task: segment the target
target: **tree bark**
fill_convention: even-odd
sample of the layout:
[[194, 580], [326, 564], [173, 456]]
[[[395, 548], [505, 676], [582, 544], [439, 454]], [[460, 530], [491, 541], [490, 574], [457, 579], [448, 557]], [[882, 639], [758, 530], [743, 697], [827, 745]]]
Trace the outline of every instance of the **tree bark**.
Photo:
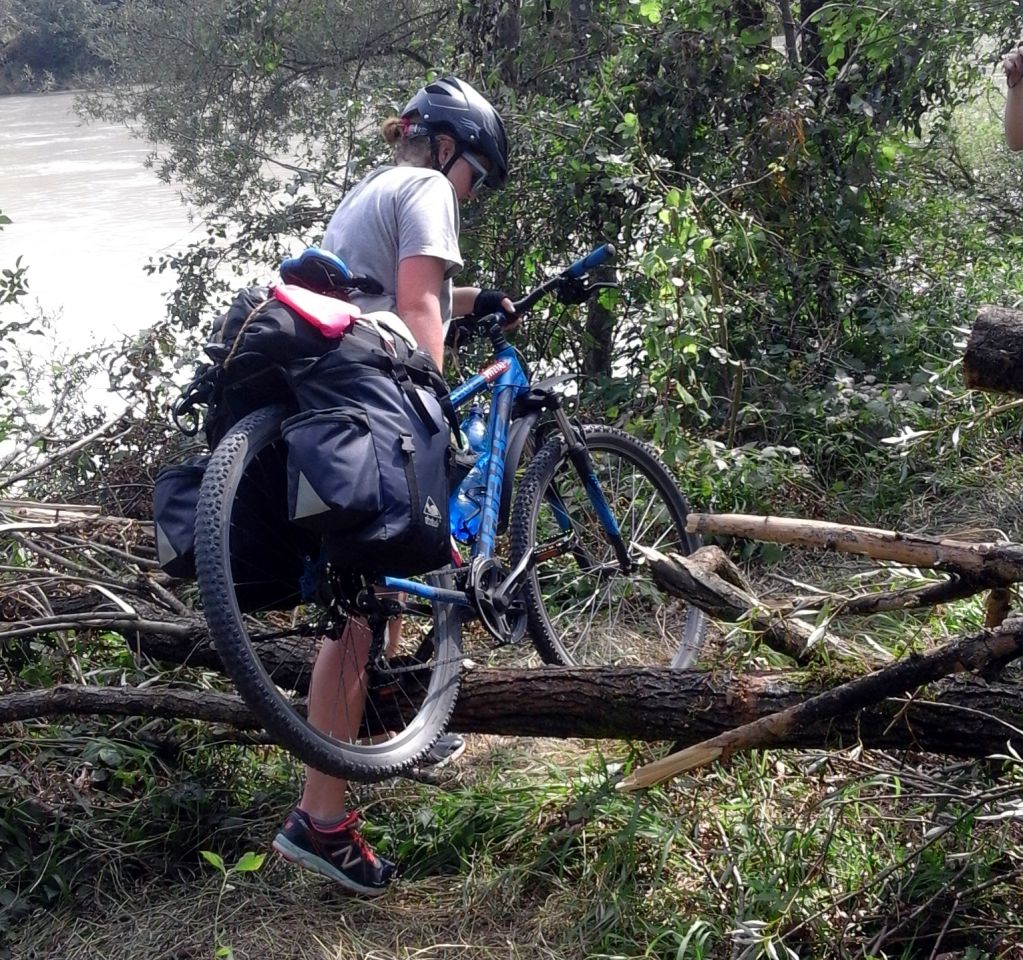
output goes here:
[[1017, 623], [1014, 628], [964, 638], [921, 656], [910, 657], [868, 675], [856, 678], [795, 705], [737, 727], [636, 770], [618, 786], [623, 789], [635, 789], [653, 785], [678, 774], [721, 758], [726, 760], [735, 751], [772, 747], [791, 730], [827, 721], [902, 694], [959, 671], [984, 672], [992, 666], [1017, 658], [1023, 651], [1023, 624]]
[[690, 533], [722, 535], [845, 552], [917, 566], [948, 570], [975, 581], [983, 588], [1003, 586], [1023, 580], [1023, 545], [1007, 543], [973, 543], [885, 530], [802, 519], [734, 514], [694, 514], [688, 516], [687, 529]]
[[980, 307], [963, 357], [963, 378], [966, 387], [983, 391], [1003, 393], [1023, 396], [1023, 311], [988, 305]]
[[[699, 743], [736, 727], [796, 706], [830, 688], [797, 672], [774, 671], [737, 676], [726, 673], [679, 672], [661, 668], [570, 668], [542, 667], [523, 670], [476, 669], [466, 674], [450, 727], [458, 731], [523, 736], [674, 741], [681, 746]], [[924, 698], [899, 694], [844, 716], [811, 720], [787, 730], [771, 744], [778, 748], [844, 748], [858, 743], [871, 748], [920, 751], [978, 758], [1005, 752], [1007, 743], [1023, 751], [1023, 688], [1016, 682], [989, 683], [971, 676], [959, 675], [935, 683]], [[128, 716], [190, 717], [254, 730], [259, 725], [238, 698], [229, 695], [154, 688], [61, 687], [0, 696], [0, 725], [36, 717], [75, 714]], [[12, 735], [10, 726], [1, 735]]]

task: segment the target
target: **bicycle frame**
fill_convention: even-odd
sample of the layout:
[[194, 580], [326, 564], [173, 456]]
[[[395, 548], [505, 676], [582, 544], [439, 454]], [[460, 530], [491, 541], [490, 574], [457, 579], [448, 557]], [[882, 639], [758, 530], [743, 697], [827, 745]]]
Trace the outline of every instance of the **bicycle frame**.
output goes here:
[[[530, 383], [513, 348], [508, 346], [497, 353], [492, 363], [479, 373], [468, 379], [451, 391], [450, 398], [454, 408], [459, 409], [473, 398], [487, 390], [493, 390], [494, 396], [489, 415], [487, 434], [489, 450], [489, 458], [480, 530], [473, 547], [473, 556], [493, 557], [496, 540], [499, 506], [501, 500], [507, 443], [514, 400], [529, 389]], [[462, 607], [472, 608], [470, 598], [463, 592], [437, 588], [415, 581], [402, 578], [384, 577], [383, 584], [390, 589], [397, 589], [428, 600], [453, 603]]]
[[[486, 389], [493, 389], [495, 395], [490, 412], [487, 434], [489, 457], [480, 529], [472, 550], [472, 561], [491, 558], [494, 552], [498, 528], [508, 440], [514, 403], [517, 397], [530, 391], [530, 381], [515, 351], [500, 332], [501, 315], [495, 315], [489, 320], [499, 322], [490, 331], [495, 350], [494, 361], [482, 371], [455, 388], [449, 396], [456, 409]], [[589, 498], [624, 570], [628, 571], [630, 563], [626, 546], [598, 482], [585, 446], [561, 408], [556, 407], [555, 417], [568, 445], [569, 456], [583, 480]], [[563, 284], [580, 284], [588, 271], [609, 261], [615, 254], [613, 246], [605, 243], [574, 263], [561, 275], [543, 283], [515, 305], [516, 313], [523, 313], [550, 291]], [[469, 593], [432, 587], [412, 580], [384, 577], [383, 586], [431, 601], [452, 603], [459, 607], [474, 609]], [[566, 533], [572, 528], [567, 512], [553, 504], [559, 524]], [[593, 288], [583, 289], [583, 300]]]
[[[454, 408], [458, 409], [485, 390], [493, 390], [494, 396], [489, 415], [487, 434], [489, 456], [480, 528], [472, 549], [472, 558], [489, 558], [494, 556], [504, 479], [508, 438], [515, 399], [528, 392], [531, 384], [513, 347], [505, 346], [497, 351], [494, 359], [487, 367], [452, 390], [450, 396]], [[559, 407], [554, 413], [569, 445], [569, 453], [583, 480], [590, 500], [623, 568], [628, 569], [629, 561], [618, 525], [603, 494], [583, 444]], [[451, 603], [472, 610], [471, 598], [464, 592], [433, 587], [423, 583], [402, 578], [385, 577], [382, 585], [431, 601]], [[566, 532], [572, 528], [569, 516], [554, 505], [559, 524]]]

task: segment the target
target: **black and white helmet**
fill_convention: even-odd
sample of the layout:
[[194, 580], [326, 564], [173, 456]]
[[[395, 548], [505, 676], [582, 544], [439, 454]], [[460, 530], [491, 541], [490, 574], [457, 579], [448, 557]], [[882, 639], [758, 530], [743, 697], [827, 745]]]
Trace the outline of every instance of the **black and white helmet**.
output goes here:
[[493, 189], [499, 189], [505, 185], [508, 173], [508, 142], [503, 122], [491, 104], [468, 83], [453, 76], [449, 76], [431, 82], [416, 92], [402, 111], [401, 119], [409, 124], [408, 128], [412, 136], [418, 133], [429, 135], [446, 134], [453, 138], [461, 151], [470, 150], [487, 158], [491, 165], [487, 185]]

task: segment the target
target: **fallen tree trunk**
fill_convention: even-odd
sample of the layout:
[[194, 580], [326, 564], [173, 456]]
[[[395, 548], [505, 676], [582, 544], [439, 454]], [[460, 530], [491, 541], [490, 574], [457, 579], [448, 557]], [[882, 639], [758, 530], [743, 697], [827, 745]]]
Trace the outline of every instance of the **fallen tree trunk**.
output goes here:
[[963, 378], [966, 387], [983, 391], [1023, 395], [1023, 311], [990, 305], [980, 307], [963, 356]]
[[954, 572], [980, 584], [979, 590], [1023, 581], [1023, 545], [1008, 543], [976, 543], [924, 536], [895, 531], [803, 519], [735, 514], [692, 514], [688, 516], [687, 529], [690, 533], [722, 535], [844, 552], [921, 567], [938, 568]]
[[[797, 672], [771, 672], [739, 675], [649, 668], [573, 668], [541, 667], [524, 670], [475, 669], [466, 674], [450, 727], [458, 731], [535, 737], [664, 740], [690, 745], [798, 705], [830, 688]], [[899, 694], [844, 716], [812, 720], [784, 732], [771, 746], [782, 748], [843, 748], [859, 743], [871, 748], [923, 751], [978, 758], [1004, 752], [1008, 743], [1023, 751], [1023, 687], [1014, 682], [989, 683], [964, 674], [935, 683], [924, 697]], [[196, 718], [251, 729], [259, 725], [238, 698], [229, 695], [154, 688], [104, 688], [67, 685], [55, 688], [0, 696], [0, 723], [9, 724], [34, 717], [75, 714]], [[9, 727], [2, 734], [9, 736], [16, 732]]]

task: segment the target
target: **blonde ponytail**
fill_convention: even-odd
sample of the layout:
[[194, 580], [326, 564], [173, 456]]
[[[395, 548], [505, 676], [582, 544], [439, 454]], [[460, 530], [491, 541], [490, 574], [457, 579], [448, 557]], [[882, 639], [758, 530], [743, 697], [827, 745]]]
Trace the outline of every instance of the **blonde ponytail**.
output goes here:
[[401, 120], [397, 117], [392, 116], [384, 120], [380, 128], [382, 136], [388, 144], [395, 146], [402, 140], [402, 127]]
[[405, 165], [427, 167], [432, 167], [432, 156], [429, 138], [425, 136], [417, 136], [410, 139], [407, 135], [407, 123], [400, 118], [391, 116], [383, 121], [380, 128], [381, 134], [387, 143], [395, 148], [395, 162], [399, 165]]

